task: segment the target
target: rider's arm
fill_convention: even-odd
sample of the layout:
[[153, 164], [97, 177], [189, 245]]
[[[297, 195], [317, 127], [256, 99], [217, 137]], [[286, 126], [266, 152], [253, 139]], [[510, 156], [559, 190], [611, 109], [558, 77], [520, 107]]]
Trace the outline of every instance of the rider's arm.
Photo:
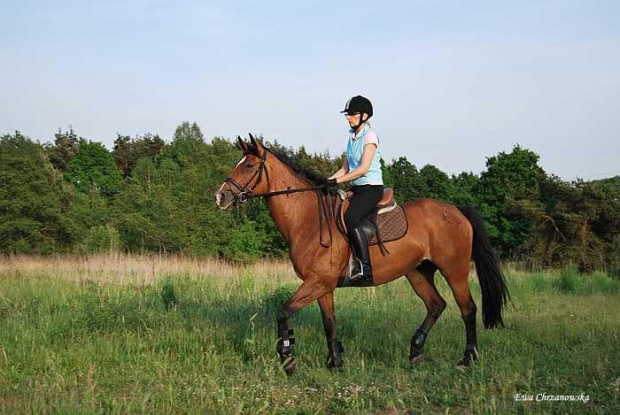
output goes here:
[[377, 149], [377, 144], [373, 143], [367, 143], [364, 147], [360, 166], [356, 169], [345, 174], [341, 176], [337, 177], [337, 182], [341, 183], [353, 180], [358, 178], [362, 176], [367, 173], [369, 169], [372, 162], [373, 157]]
[[349, 169], [348, 163], [346, 157], [345, 157], [343, 161], [342, 167], [335, 173], [331, 176], [330, 175], [329, 179], [336, 178], [336, 179], [341, 177], [347, 173], [348, 173]]

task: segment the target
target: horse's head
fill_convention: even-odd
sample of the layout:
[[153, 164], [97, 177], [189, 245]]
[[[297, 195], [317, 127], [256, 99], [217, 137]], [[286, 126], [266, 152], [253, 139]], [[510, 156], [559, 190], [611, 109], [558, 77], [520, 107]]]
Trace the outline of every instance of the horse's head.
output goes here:
[[269, 178], [266, 166], [268, 152], [263, 146], [261, 142], [257, 140], [250, 134], [250, 143], [247, 142], [238, 137], [239, 144], [243, 152], [243, 156], [222, 184], [214, 194], [216, 206], [221, 209], [225, 210], [232, 205], [238, 205], [248, 200], [248, 198], [268, 192], [269, 186]]

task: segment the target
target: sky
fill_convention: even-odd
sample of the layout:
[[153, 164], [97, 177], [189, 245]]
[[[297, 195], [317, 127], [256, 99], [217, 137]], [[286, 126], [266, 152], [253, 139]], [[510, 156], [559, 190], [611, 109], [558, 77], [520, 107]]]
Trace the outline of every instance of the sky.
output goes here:
[[380, 139], [383, 158], [388, 161], [404, 156], [419, 168], [430, 163], [450, 174], [484, 171], [486, 158], [519, 145], [539, 154], [542, 168], [566, 180], [603, 178], [620, 174], [620, 1], [585, 0], [457, 1], [423, 0], [395, 1], [257, 1], [61, 0], [3, 0], [0, 5], [0, 134], [11, 134], [16, 130], [39, 142], [53, 141], [55, 132], [72, 127], [78, 135], [111, 147], [118, 134], [134, 136], [153, 132], [169, 142], [181, 121], [197, 122], [208, 141], [216, 136], [232, 139], [250, 132], [287, 146], [337, 155], [345, 151], [348, 125], [340, 112], [350, 96], [361, 94], [372, 100], [376, 112], [372, 123]]

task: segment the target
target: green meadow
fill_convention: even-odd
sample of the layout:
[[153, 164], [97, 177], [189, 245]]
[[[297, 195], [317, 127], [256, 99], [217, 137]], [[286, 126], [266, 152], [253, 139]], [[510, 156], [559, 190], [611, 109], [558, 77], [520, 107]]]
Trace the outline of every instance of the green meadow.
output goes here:
[[[4, 413], [330, 413], [620, 413], [620, 282], [602, 273], [581, 276], [572, 270], [538, 273], [506, 271], [512, 302], [505, 312], [506, 329], [485, 331], [478, 315], [480, 358], [472, 368], [462, 369], [455, 367], [464, 350], [465, 329], [452, 296], [442, 277], [437, 273], [438, 286], [449, 306], [426, 340], [426, 362], [411, 369], [408, 359], [410, 337], [425, 316], [425, 307], [404, 279], [376, 288], [337, 290], [335, 295], [338, 332], [345, 348], [343, 369], [331, 372], [323, 366], [327, 353], [320, 312], [316, 303], [292, 317], [290, 324], [295, 329], [297, 372], [288, 378], [277, 363], [275, 318], [278, 308], [299, 285], [288, 262], [263, 262], [245, 268], [221, 262], [153, 257], [107, 256], [69, 259], [4, 258], [0, 266], [0, 411]], [[470, 284], [479, 308], [481, 304], [478, 282], [473, 277]], [[576, 401], [545, 401], [571, 395]]]

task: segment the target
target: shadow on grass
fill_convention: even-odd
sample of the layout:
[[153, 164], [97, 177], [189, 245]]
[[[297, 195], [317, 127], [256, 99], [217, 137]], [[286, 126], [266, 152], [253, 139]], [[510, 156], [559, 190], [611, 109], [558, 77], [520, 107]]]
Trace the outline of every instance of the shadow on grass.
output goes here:
[[[284, 286], [250, 299], [240, 296], [233, 296], [227, 299], [218, 296], [208, 301], [186, 297], [181, 293], [176, 295], [178, 303], [174, 311], [180, 315], [188, 330], [196, 325], [214, 327], [218, 339], [215, 343], [222, 354], [236, 353], [246, 365], [258, 359], [276, 355], [277, 328], [276, 319], [279, 310], [295, 291], [296, 286]], [[409, 344], [412, 335], [425, 316], [423, 302], [415, 300], [418, 306], [413, 313], [406, 305], [394, 303], [392, 297], [380, 298], [371, 303], [358, 299], [356, 293], [347, 293], [338, 303], [337, 330], [338, 336], [345, 344], [345, 357], [355, 351], [357, 358], [372, 361], [394, 362], [395, 357], [404, 364], [408, 362]], [[318, 359], [316, 363], [322, 365], [327, 349], [321, 314], [315, 302], [290, 317], [289, 326], [294, 329], [297, 342], [296, 351], [297, 356], [312, 354]], [[452, 337], [460, 339], [464, 334], [459, 316], [457, 330]], [[355, 298], [355, 301], [346, 301]]]

